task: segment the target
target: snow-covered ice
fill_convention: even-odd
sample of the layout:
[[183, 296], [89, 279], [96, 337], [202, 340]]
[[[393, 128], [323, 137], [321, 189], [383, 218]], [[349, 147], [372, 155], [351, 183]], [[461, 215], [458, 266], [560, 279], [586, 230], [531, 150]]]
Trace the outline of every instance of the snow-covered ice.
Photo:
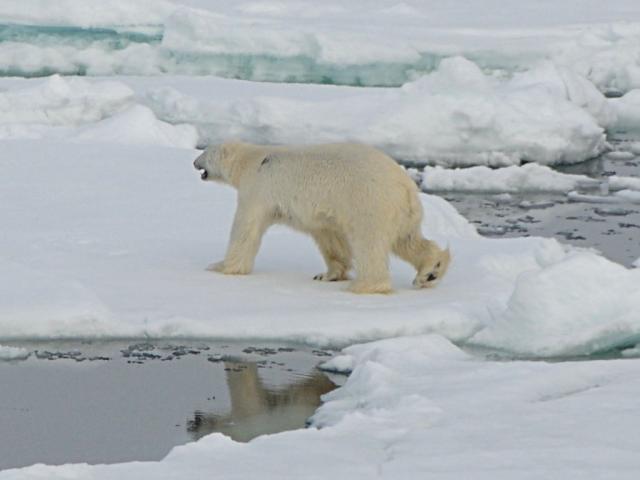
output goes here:
[[194, 122], [207, 142], [219, 142], [222, 138], [237, 137], [260, 143], [307, 143], [351, 140], [375, 145], [402, 160], [445, 165], [484, 165], [501, 166], [517, 164], [524, 160], [546, 164], [578, 162], [596, 156], [607, 149], [603, 125], [607, 119], [605, 99], [597, 90], [583, 90], [581, 81], [570, 74], [544, 64], [539, 69], [503, 80], [484, 74], [477, 65], [461, 57], [443, 60], [436, 71], [398, 89], [373, 89], [306, 86], [305, 97], [299, 98], [300, 90], [261, 88], [249, 83], [236, 83], [236, 90], [221, 89], [219, 93], [188, 95], [176, 89], [152, 89], [146, 96], [147, 103], [161, 119], [174, 123]]
[[[554, 240], [537, 238], [491, 240], [482, 238], [445, 200], [425, 195], [425, 233], [443, 245], [449, 244], [455, 260], [440, 287], [429, 291], [411, 289], [412, 268], [396, 261], [392, 265], [396, 296], [357, 297], [345, 292], [339, 283], [323, 284], [310, 280], [324, 266], [310, 239], [282, 228], [275, 228], [266, 237], [257, 261], [255, 274], [245, 277], [227, 277], [204, 271], [205, 266], [223, 256], [235, 204], [233, 191], [201, 182], [191, 164], [197, 150], [100, 143], [66, 143], [42, 141], [4, 141], [1, 174], [0, 220], [8, 232], [0, 240], [3, 270], [12, 274], [1, 278], [0, 338], [26, 338], [164, 336], [250, 337], [337, 346], [401, 335], [436, 332], [454, 341], [496, 346], [495, 335], [506, 335], [517, 323], [508, 320], [516, 310], [518, 321], [526, 322], [518, 332], [532, 331], [527, 345], [543, 344], [538, 355], [588, 354], [621, 346], [640, 330], [633, 295], [624, 294], [640, 288], [640, 270], [628, 270], [591, 252], [577, 254]], [[532, 354], [515, 339], [500, 343], [499, 348], [526, 356]], [[598, 280], [604, 276], [619, 277], [624, 287], [600, 290]], [[583, 294], [594, 302], [590, 318], [579, 314]], [[567, 314], [549, 324], [549, 311], [576, 311], [577, 319]], [[625, 334], [610, 340], [612, 324]], [[534, 299], [540, 296], [546, 298], [540, 307]], [[572, 342], [557, 333], [565, 329]], [[464, 303], [458, 298], [461, 291], [466, 292]], [[613, 291], [622, 298], [611, 302]]]
[[[443, 60], [437, 71], [397, 89], [358, 88], [310, 85], [261, 84], [209, 78], [202, 79], [174, 78], [161, 82], [144, 79], [127, 79], [100, 81], [59, 77], [25, 82], [5, 81], [6, 91], [0, 93], [0, 100], [8, 112], [0, 118], [0, 136], [6, 138], [32, 138], [64, 135], [58, 130], [107, 119], [124, 109], [140, 105], [151, 109], [155, 119], [145, 110], [137, 109], [134, 118], [142, 117], [141, 123], [158, 124], [151, 139], [166, 135], [166, 142], [183, 147], [193, 142], [194, 135], [186, 123], [198, 127], [200, 144], [237, 138], [256, 143], [307, 143], [357, 141], [378, 146], [400, 160], [451, 166], [485, 165], [498, 166], [516, 165], [525, 160], [544, 164], [573, 163], [597, 156], [608, 148], [604, 133], [609, 117], [606, 100], [587, 80], [543, 62], [540, 67], [505, 80], [483, 73], [477, 65], [461, 57]], [[125, 131], [121, 120], [113, 121]]]

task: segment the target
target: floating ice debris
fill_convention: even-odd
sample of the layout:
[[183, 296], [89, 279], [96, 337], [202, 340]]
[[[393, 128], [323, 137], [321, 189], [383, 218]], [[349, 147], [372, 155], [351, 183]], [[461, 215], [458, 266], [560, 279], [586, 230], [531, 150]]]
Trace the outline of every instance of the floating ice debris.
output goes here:
[[640, 155], [640, 142], [631, 142], [627, 147], [629, 150], [630, 151], [637, 155]]
[[628, 203], [640, 203], [640, 192], [629, 190], [623, 190], [616, 192], [612, 195], [605, 196], [601, 195], [596, 195], [582, 194], [575, 191], [572, 191], [567, 194], [568, 199], [572, 202], [595, 203], [611, 204]]
[[552, 201], [544, 201], [534, 202], [527, 200], [523, 200], [517, 205], [521, 208], [526, 209], [544, 209], [553, 207], [556, 203]]
[[505, 204], [510, 203], [513, 201], [513, 197], [511, 194], [507, 193], [501, 193], [503, 194], [498, 194], [491, 196], [491, 199], [498, 203], [503, 203]]
[[631, 159], [636, 157], [637, 156], [633, 153], [629, 151], [612, 151], [605, 154], [605, 157], [612, 160], [626, 160]]
[[594, 212], [599, 215], [604, 216], [625, 216], [635, 212], [632, 210], [621, 208], [613, 208], [595, 208]]
[[614, 175], [607, 178], [610, 190], [635, 190], [640, 191], [640, 177], [623, 176]]
[[13, 347], [0, 345], [0, 361], [22, 360], [26, 359], [30, 356], [30, 352], [26, 349], [18, 347]]

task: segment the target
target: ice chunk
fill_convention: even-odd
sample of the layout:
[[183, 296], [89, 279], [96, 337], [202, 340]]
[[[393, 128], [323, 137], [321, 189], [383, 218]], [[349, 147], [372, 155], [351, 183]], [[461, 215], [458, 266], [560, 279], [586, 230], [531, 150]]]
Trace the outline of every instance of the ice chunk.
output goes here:
[[30, 356], [30, 352], [26, 349], [18, 347], [12, 347], [0, 345], [0, 361], [23, 360]]
[[630, 131], [632, 132], [640, 130], [640, 89], [637, 89], [630, 91], [620, 98], [615, 98], [608, 100], [615, 115], [615, 119], [611, 126], [613, 129], [623, 131]]
[[592, 253], [575, 253], [558, 263], [534, 272], [523, 273], [516, 282], [514, 290], [505, 310], [497, 314], [494, 322], [471, 338], [472, 343], [504, 350], [526, 356], [547, 357], [566, 355], [586, 355], [627, 344], [634, 338], [640, 338], [640, 319], [637, 313], [640, 309], [640, 270], [629, 269], [604, 259]]
[[496, 169], [480, 166], [463, 169], [445, 169], [441, 167], [426, 167], [421, 174], [421, 186], [424, 191], [452, 191], [504, 193], [529, 192], [567, 192], [579, 187], [597, 186], [600, 181], [581, 175], [571, 175], [555, 171], [548, 167], [535, 164], [528, 164], [523, 166], [513, 166]]
[[614, 193], [613, 195], [597, 195], [581, 194], [575, 191], [569, 192], [567, 195], [568, 199], [573, 202], [596, 203], [610, 204], [629, 203], [640, 203], [640, 192], [626, 189]]
[[613, 190], [633, 190], [640, 191], [640, 177], [633, 177], [613, 175], [613, 176], [608, 177], [609, 188]]

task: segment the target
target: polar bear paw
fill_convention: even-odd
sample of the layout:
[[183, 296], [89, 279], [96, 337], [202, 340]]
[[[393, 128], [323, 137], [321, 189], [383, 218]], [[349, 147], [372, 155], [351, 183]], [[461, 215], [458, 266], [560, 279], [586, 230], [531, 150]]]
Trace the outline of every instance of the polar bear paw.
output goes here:
[[330, 282], [343, 281], [350, 279], [345, 272], [326, 272], [324, 273], [319, 273], [313, 277], [314, 280]]
[[250, 269], [242, 267], [236, 266], [227, 265], [224, 261], [220, 261], [207, 266], [206, 270], [220, 273], [228, 275], [245, 275], [250, 273]]
[[353, 281], [350, 285], [348, 289], [350, 292], [358, 294], [389, 294], [393, 292], [390, 282], [380, 282], [372, 283], [360, 281]]
[[446, 265], [443, 265], [443, 262], [437, 262], [433, 269], [429, 271], [423, 272], [419, 272], [413, 281], [413, 286], [417, 288], [430, 288], [436, 285], [444, 274], [446, 269]]
[[436, 273], [430, 272], [425, 274], [417, 275], [413, 281], [413, 286], [417, 288], [429, 288], [435, 286], [439, 278]]

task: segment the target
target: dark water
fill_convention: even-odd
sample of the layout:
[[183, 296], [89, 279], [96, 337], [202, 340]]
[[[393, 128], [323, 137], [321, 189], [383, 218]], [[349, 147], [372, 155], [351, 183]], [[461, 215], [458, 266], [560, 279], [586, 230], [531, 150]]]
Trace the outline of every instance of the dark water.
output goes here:
[[[629, 267], [640, 256], [640, 204], [625, 201], [613, 204], [605, 203], [591, 203], [570, 201], [565, 194], [520, 194], [502, 195], [453, 193], [442, 195], [456, 206], [459, 212], [472, 222], [483, 236], [494, 237], [542, 236], [558, 238], [561, 242], [599, 250], [604, 256]], [[614, 175], [640, 177], [640, 157], [621, 160], [605, 155], [599, 158], [575, 165], [557, 168], [565, 173], [580, 174], [603, 180], [608, 176]], [[620, 147], [624, 142], [617, 141]], [[584, 193], [599, 194], [593, 191]]]
[[88, 344], [56, 342], [20, 345], [33, 352], [26, 361], [0, 362], [0, 470], [39, 463], [60, 464], [72, 462], [105, 463], [161, 459], [175, 446], [196, 440], [212, 432], [221, 432], [238, 441], [247, 441], [259, 435], [304, 427], [307, 420], [321, 403], [321, 396], [335, 388], [341, 377], [329, 377], [314, 367], [332, 353], [272, 345], [261, 346], [190, 343], [139, 343], [135, 344], [103, 343]]

